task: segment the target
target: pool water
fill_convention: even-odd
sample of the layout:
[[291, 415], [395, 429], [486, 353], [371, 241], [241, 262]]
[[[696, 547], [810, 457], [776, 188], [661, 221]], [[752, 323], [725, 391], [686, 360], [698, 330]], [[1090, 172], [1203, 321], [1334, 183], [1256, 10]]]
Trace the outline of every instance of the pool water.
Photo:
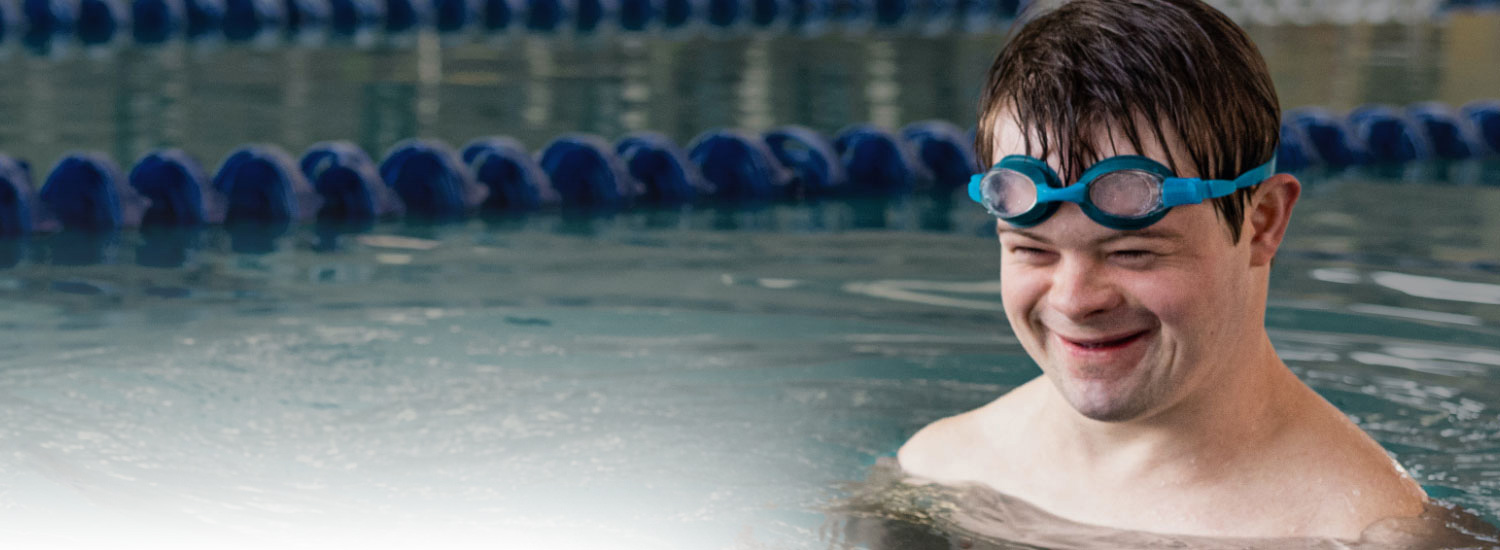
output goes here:
[[[994, 515], [954, 516], [951, 495], [914, 489], [893, 480], [887, 461], [906, 438], [930, 421], [973, 408], [1040, 374], [1010, 333], [1000, 309], [993, 221], [960, 197], [917, 196], [896, 200], [629, 212], [597, 216], [551, 213], [438, 225], [392, 222], [352, 234], [310, 224], [264, 230], [41, 235], [24, 242], [0, 242], [0, 542], [39, 547], [145, 541], [160, 546], [634, 548], [1090, 548], [1206, 546], [1205, 542], [1093, 533], [1042, 540], [1004, 535], [1004, 526], [1045, 519], [1021, 505], [993, 507]], [[457, 144], [484, 135], [510, 135], [535, 149], [563, 133], [661, 131], [681, 143], [714, 126], [764, 129], [796, 122], [827, 133], [860, 121], [891, 127], [936, 117], [966, 125], [999, 34], [832, 33], [814, 37], [743, 34], [679, 37], [491, 37], [457, 44], [431, 34], [363, 45], [239, 45], [178, 42], [161, 47], [0, 53], [13, 78], [0, 81], [0, 151], [30, 159], [37, 175], [66, 150], [98, 149], [127, 164], [155, 147], [182, 146], [210, 166], [245, 142], [274, 142], [294, 152], [325, 139], [351, 139], [376, 156], [402, 138], [435, 137]], [[1383, 444], [1434, 497], [1489, 522], [1500, 521], [1500, 213], [1500, 167], [1492, 163], [1311, 175], [1273, 275], [1268, 323], [1272, 340], [1294, 371]], [[1287, 107], [1437, 100], [1453, 105], [1499, 94], [1500, 15], [1459, 14], [1426, 24], [1254, 27]], [[1340, 547], [1326, 541], [1281, 542], [1278, 547]]]
[[[499, 540], [569, 548], [832, 548], [859, 543], [846, 529], [862, 521], [943, 534], [943, 524], [843, 504], [912, 432], [934, 419], [978, 406], [1038, 374], [1007, 328], [998, 304], [998, 251], [983, 213], [962, 204], [916, 197], [910, 200], [626, 214], [591, 218], [551, 215], [440, 226], [396, 224], [334, 237], [300, 226], [257, 254], [233, 252], [233, 234], [209, 230], [177, 269], [140, 266], [142, 235], [128, 232], [91, 253], [112, 263], [60, 266], [51, 260], [78, 243], [50, 235], [28, 243], [14, 267], [0, 272], [0, 392], [0, 507], [8, 518], [0, 535], [22, 539], [98, 541], [121, 533], [281, 544], [420, 541], [432, 536], [460, 545]], [[1268, 326], [1277, 349], [1299, 375], [1379, 440], [1437, 498], [1494, 522], [1500, 512], [1500, 239], [1500, 187], [1344, 178], [1311, 180], [1273, 277]]]

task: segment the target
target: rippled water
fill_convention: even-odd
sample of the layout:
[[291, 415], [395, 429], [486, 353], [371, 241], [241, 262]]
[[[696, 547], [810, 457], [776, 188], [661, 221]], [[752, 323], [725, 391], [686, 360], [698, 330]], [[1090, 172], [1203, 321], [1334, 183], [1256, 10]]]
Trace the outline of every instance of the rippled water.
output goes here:
[[[26, 243], [0, 242], [0, 542], [182, 545], [312, 547], [449, 545], [557, 548], [1121, 547], [1170, 548], [1208, 543], [1087, 531], [1037, 540], [1004, 529], [1049, 522], [1039, 511], [989, 496], [914, 491], [877, 465], [922, 425], [984, 403], [1038, 374], [998, 311], [998, 249], [985, 216], [970, 204], [921, 197], [897, 203], [844, 203], [575, 217], [553, 214], [443, 226], [387, 224], [363, 234], [338, 234], [312, 225], [266, 231], [42, 236]], [[993, 33], [834, 32], [813, 38], [750, 33], [680, 37], [470, 37], [465, 43], [428, 35], [365, 44], [293, 45], [170, 44], [164, 47], [53, 51], [46, 57], [0, 50], [0, 151], [32, 160], [37, 175], [67, 149], [99, 149], [126, 163], [155, 147], [182, 146], [211, 165], [240, 143], [271, 142], [295, 151], [322, 139], [351, 139], [376, 154], [400, 139], [420, 135], [459, 143], [481, 135], [513, 135], [535, 149], [562, 132], [662, 131], [682, 143], [709, 127], [803, 124], [825, 132], [865, 120], [890, 127], [930, 118], [968, 121], [981, 77], [1001, 39]], [[1311, 179], [1273, 276], [1268, 323], [1273, 341], [1295, 372], [1369, 431], [1435, 498], [1494, 523], [1500, 515], [1500, 167], [1413, 167], [1381, 179], [1349, 174]], [[1456, 105], [1500, 91], [1500, 15], [1459, 13], [1424, 24], [1254, 27], [1286, 107], [1437, 100]], [[954, 516], [953, 501], [984, 504]]]
[[[846, 203], [575, 218], [553, 215], [446, 226], [383, 225], [368, 233], [334, 236], [299, 226], [256, 253], [234, 251], [241, 236], [216, 230], [200, 235], [180, 268], [149, 267], [164, 256], [136, 232], [85, 247], [58, 234], [29, 242], [0, 277], [0, 506], [0, 537], [97, 540], [122, 533], [286, 543], [490, 541], [584, 548], [825, 548], [856, 544], [859, 525], [910, 535], [907, 543], [1002, 545], [974, 526], [941, 522], [940, 508], [851, 509], [843, 503], [908, 436], [936, 418], [973, 408], [1038, 374], [998, 312], [997, 249], [982, 212], [921, 197], [899, 203]], [[1494, 522], [1500, 515], [1500, 235], [1500, 186], [1343, 178], [1311, 181], [1273, 275], [1268, 323], [1273, 341], [1296, 373], [1358, 422], [1407, 467], [1432, 496]]]

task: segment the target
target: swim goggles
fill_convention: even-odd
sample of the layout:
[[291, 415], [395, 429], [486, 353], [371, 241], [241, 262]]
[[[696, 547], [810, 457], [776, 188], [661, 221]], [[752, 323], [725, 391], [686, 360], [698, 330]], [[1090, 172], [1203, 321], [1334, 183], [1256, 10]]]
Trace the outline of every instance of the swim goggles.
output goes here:
[[1207, 180], [1177, 177], [1169, 168], [1149, 158], [1132, 155], [1116, 156], [1102, 160], [1085, 171], [1076, 183], [1064, 187], [1056, 173], [1043, 161], [1028, 156], [1011, 155], [1005, 157], [987, 172], [972, 176], [969, 185], [969, 196], [984, 206], [990, 213], [1014, 226], [1029, 227], [1040, 223], [1052, 215], [1063, 201], [1079, 204], [1085, 214], [1099, 224], [1118, 230], [1136, 230], [1155, 224], [1174, 206], [1202, 203], [1257, 184], [1274, 174], [1276, 157], [1233, 180]]

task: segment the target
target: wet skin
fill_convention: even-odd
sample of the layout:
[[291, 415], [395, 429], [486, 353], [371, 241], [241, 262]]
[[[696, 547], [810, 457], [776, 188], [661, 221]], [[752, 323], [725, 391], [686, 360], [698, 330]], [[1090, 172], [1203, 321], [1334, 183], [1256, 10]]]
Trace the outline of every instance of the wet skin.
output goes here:
[[[1301, 188], [1292, 176], [1276, 175], [1256, 187], [1237, 241], [1211, 204], [1178, 207], [1146, 230], [1120, 231], [1097, 225], [1074, 204], [1064, 204], [1051, 218], [1029, 229], [998, 222], [1003, 307], [1012, 330], [1044, 375], [977, 410], [934, 423], [912, 438], [898, 455], [903, 469], [916, 476], [945, 483], [978, 482], [1071, 520], [1117, 528], [1191, 535], [1258, 537], [1317, 536], [1353, 539], [1378, 519], [1420, 515], [1426, 496], [1372, 439], [1299, 380], [1277, 356], [1263, 325], [1270, 267]], [[996, 128], [996, 157], [1028, 152], [1013, 120], [1003, 116]], [[1144, 152], [1110, 142], [1107, 135], [1099, 137], [1103, 154], [1142, 154], [1167, 164], [1168, 154], [1146, 135]], [[1179, 176], [1196, 177], [1187, 162], [1178, 162]]]

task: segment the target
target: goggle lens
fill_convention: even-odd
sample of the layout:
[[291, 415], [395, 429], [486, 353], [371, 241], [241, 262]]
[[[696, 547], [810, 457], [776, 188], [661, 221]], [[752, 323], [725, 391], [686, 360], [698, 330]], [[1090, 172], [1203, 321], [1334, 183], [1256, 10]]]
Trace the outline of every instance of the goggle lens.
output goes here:
[[1092, 181], [1088, 187], [1089, 201], [1099, 210], [1112, 216], [1133, 219], [1144, 218], [1158, 211], [1162, 205], [1162, 195], [1163, 179], [1158, 175], [1140, 170], [1120, 170], [1105, 174]]
[[996, 215], [1003, 218], [1018, 216], [1032, 209], [1037, 204], [1037, 191], [1034, 182], [1024, 174], [1011, 169], [1001, 168], [987, 173], [980, 184], [985, 205]]

